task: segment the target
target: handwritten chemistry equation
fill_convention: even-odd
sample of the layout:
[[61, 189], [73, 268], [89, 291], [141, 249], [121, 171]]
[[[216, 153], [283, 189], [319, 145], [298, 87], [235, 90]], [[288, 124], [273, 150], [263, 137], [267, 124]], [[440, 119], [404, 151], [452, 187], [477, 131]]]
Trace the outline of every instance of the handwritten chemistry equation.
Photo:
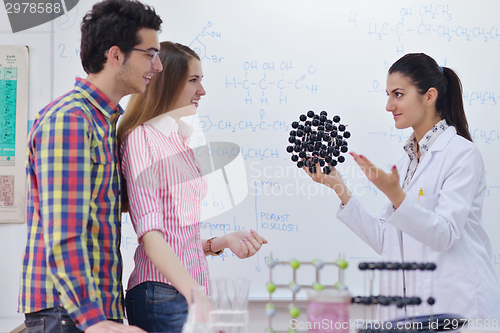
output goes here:
[[[243, 65], [243, 69], [245, 73], [243, 77], [225, 77], [225, 89], [243, 89], [246, 93], [244, 100], [245, 105], [269, 105], [269, 102], [276, 102], [280, 104], [288, 104], [288, 97], [284, 92], [291, 89], [308, 92], [310, 94], [314, 95], [318, 93], [318, 85], [309, 81], [309, 78], [316, 73], [316, 67], [311, 65], [299, 76], [289, 78], [288, 74], [285, 78], [285, 73], [291, 73], [293, 70], [293, 61], [269, 62], [264, 62], [260, 64], [256, 61], [246, 61]], [[268, 99], [268, 91], [273, 97]], [[274, 94], [279, 91], [278, 97]], [[259, 96], [256, 92], [260, 92]]]
[[[445, 23], [453, 20], [453, 16], [449, 5], [424, 5], [415, 10], [412, 8], [400, 8], [401, 21], [397, 24], [386, 22], [369, 22], [368, 31], [369, 35], [375, 37], [379, 40], [391, 35], [395, 35], [401, 37], [409, 33], [415, 33], [419, 35], [436, 35], [450, 42], [456, 39], [462, 39], [468, 41], [478, 40], [486, 42], [500, 38], [500, 29], [497, 27], [486, 27], [476, 26], [472, 27], [462, 26], [455, 26]], [[434, 20], [445, 21], [442, 23], [429, 23], [429, 20]], [[421, 22], [409, 22], [413, 18], [417, 18]]]
[[[264, 120], [257, 121], [243, 120], [229, 121], [231, 120], [213, 120], [213, 117], [207, 116], [198, 116], [198, 118], [194, 118], [191, 124], [195, 131], [199, 131], [206, 132], [212, 129], [216, 129], [233, 133], [241, 131], [258, 132], [270, 130], [288, 132], [290, 125], [283, 120], [268, 121]], [[263, 114], [265, 110], [261, 110], [261, 114]]]

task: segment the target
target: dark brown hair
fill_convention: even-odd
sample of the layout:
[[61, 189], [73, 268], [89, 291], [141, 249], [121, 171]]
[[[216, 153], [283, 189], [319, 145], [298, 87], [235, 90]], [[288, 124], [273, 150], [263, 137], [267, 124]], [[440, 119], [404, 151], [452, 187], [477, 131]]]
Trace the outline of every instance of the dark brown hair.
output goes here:
[[94, 5], [91, 11], [85, 15], [81, 24], [81, 51], [80, 55], [83, 67], [86, 73], [99, 73], [104, 67], [106, 60], [105, 52], [113, 46], [118, 46], [125, 55], [126, 59], [134, 47], [142, 42], [137, 33], [142, 28], [147, 28], [159, 31], [162, 21], [152, 8], [134, 0], [105, 0]]
[[461, 81], [455, 72], [451, 69], [447, 67], [440, 67], [434, 59], [423, 53], [407, 54], [394, 63], [389, 69], [389, 74], [397, 72], [407, 77], [418, 90], [421, 95], [425, 94], [429, 88], [434, 87], [438, 93], [436, 104], [436, 109], [440, 117], [456, 128], [458, 134], [470, 141], [472, 141], [469, 130], [463, 104]]

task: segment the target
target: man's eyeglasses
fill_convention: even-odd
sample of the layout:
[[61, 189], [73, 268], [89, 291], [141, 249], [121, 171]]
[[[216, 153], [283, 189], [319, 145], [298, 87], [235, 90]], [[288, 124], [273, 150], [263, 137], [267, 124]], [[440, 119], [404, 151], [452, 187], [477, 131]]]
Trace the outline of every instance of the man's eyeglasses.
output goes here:
[[132, 50], [144, 52], [148, 54], [151, 58], [152, 63], [153, 62], [157, 59], [159, 52], [159, 51], [148, 50], [144, 50], [136, 48], [132, 48]]

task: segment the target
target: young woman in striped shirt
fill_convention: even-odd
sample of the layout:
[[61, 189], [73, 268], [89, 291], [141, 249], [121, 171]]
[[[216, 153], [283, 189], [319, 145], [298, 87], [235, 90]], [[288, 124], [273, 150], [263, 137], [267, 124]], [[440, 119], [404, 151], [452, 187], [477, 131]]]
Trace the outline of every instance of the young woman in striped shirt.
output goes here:
[[187, 46], [170, 42], [162, 42], [159, 54], [164, 70], [153, 77], [143, 77], [149, 83], [145, 93], [132, 96], [119, 126], [118, 133], [120, 143], [122, 170], [126, 185], [126, 193], [129, 212], [140, 243], [134, 256], [135, 266], [130, 278], [125, 302], [129, 322], [151, 332], [180, 332], [187, 315], [187, 305], [192, 287], [204, 286], [208, 292], [208, 265], [205, 256], [221, 254], [224, 248], [228, 248], [240, 258], [246, 258], [255, 254], [266, 240], [253, 231], [239, 231], [208, 240], [200, 239], [200, 204], [206, 193], [207, 184], [198, 160], [188, 145], [193, 129], [179, 118], [195, 114], [200, 98], [206, 93], [201, 83], [203, 77], [200, 60], [197, 54]]

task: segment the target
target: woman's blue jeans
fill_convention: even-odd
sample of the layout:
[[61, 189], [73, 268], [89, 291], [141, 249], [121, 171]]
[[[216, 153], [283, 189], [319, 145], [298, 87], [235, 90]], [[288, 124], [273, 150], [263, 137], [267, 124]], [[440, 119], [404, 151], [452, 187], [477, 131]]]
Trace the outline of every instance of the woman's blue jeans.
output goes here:
[[125, 299], [125, 306], [129, 324], [137, 326], [149, 332], [181, 332], [187, 317], [188, 309], [188, 305], [186, 299], [173, 287], [164, 283], [154, 282], [144, 282], [127, 291]]

